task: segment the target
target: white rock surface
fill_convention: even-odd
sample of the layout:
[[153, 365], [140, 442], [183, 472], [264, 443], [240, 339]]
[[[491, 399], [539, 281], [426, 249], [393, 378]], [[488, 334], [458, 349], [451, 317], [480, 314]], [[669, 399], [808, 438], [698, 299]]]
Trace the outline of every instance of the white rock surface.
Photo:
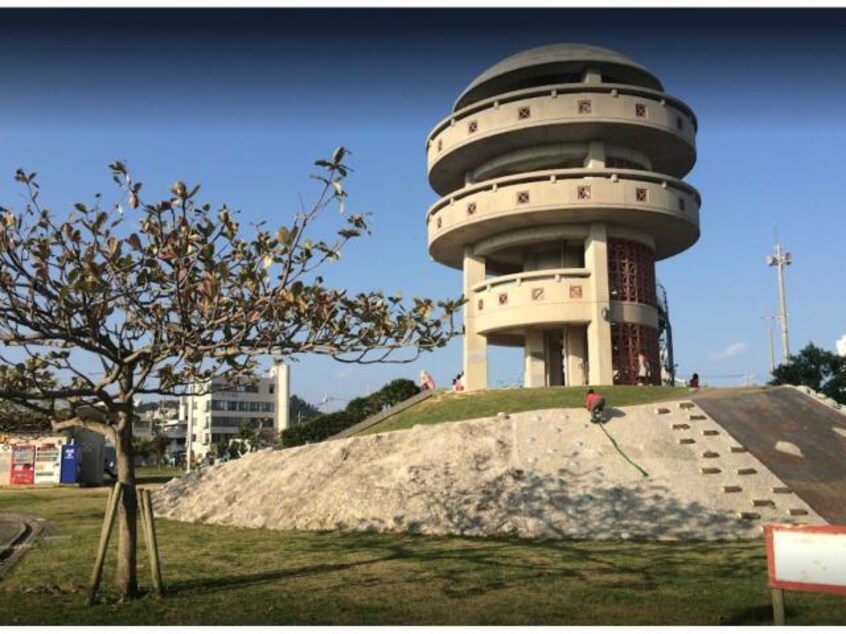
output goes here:
[[[655, 416], [654, 405], [612, 410], [606, 427], [585, 424], [588, 414], [583, 410], [542, 410], [432, 426], [418, 425], [410, 430], [338, 440], [284, 450], [267, 450], [174, 479], [153, 495], [156, 515], [179, 520], [277, 529], [405, 531], [432, 534], [549, 536], [594, 539], [654, 539], [661, 540], [759, 538], [761, 522], [792, 521], [786, 509], [806, 506], [794, 495], [779, 495], [778, 508], [759, 510], [760, 522], [739, 519], [738, 512], [748, 511], [750, 497], [760, 498], [783, 484], [749, 454], [731, 454], [729, 447], [737, 442], [724, 431], [719, 436], [701, 437], [694, 420], [687, 431], [671, 430], [671, 424], [686, 419], [687, 412], [673, 405], [672, 415]], [[743, 495], [723, 494], [722, 485], [738, 484], [737, 467], [754, 466], [759, 474], [743, 478]], [[704, 464], [722, 467], [721, 475], [705, 475], [699, 471]], [[704, 461], [700, 456], [703, 450], [718, 451], [722, 458]], [[824, 523], [811, 509], [802, 521]], [[679, 445], [681, 435], [696, 437], [696, 444]], [[650, 474], [645, 479], [631, 461]]]

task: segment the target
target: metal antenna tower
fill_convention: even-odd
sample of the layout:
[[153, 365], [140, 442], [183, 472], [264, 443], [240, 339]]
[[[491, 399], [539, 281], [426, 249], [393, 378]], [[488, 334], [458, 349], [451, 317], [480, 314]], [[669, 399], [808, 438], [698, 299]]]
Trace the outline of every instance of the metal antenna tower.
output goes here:
[[786, 363], [790, 354], [789, 350], [788, 327], [784, 274], [784, 267], [792, 264], [792, 255], [788, 252], [784, 252], [780, 243], [777, 241], [775, 247], [775, 254], [768, 256], [766, 261], [769, 266], [777, 266], [777, 271], [779, 298], [779, 319], [781, 328], [782, 342], [782, 363]]

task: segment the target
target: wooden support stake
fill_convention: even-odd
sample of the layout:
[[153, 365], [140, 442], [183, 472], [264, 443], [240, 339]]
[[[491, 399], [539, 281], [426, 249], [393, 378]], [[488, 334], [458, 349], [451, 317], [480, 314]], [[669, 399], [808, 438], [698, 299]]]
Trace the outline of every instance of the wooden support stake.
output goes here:
[[152, 547], [149, 532], [149, 530], [146, 519], [145, 500], [143, 493], [143, 489], [138, 489], [138, 493], [137, 497], [138, 503], [138, 510], [140, 523], [143, 531], [143, 535], [146, 548], [150, 562], [150, 566], [151, 572], [153, 567], [153, 560]]
[[161, 597], [163, 593], [163, 585], [161, 572], [160, 561], [155, 530], [150, 493], [148, 489], [144, 489], [141, 493], [144, 500], [143, 508], [149, 537], [149, 544], [148, 548], [150, 553], [153, 582], [157, 597]]
[[781, 588], [773, 588], [771, 592], [772, 596], [774, 623], [776, 625], [785, 625], [785, 615], [784, 592]]
[[101, 581], [103, 568], [107, 549], [111, 534], [119, 502], [122, 495], [122, 485], [118, 480], [115, 484], [110, 497], [102, 528], [101, 533], [97, 556], [92, 574], [87, 604], [91, 605], [93, 602], [99, 587]]

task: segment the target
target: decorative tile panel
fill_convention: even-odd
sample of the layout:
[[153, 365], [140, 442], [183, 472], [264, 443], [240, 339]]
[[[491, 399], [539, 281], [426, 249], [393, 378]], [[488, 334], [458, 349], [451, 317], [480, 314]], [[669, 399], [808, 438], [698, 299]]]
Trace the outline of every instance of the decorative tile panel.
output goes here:
[[531, 288], [531, 299], [535, 301], [539, 301], [544, 299], [544, 287], [539, 287], [537, 288]]
[[468, 133], [471, 134], [477, 132], [478, 128], [478, 122], [474, 120], [468, 123]]
[[522, 120], [527, 119], [531, 117], [531, 110], [529, 106], [525, 106], [518, 109], [518, 119]]
[[577, 186], [577, 196], [578, 200], [591, 200], [591, 186]]
[[583, 287], [580, 285], [571, 285], [569, 288], [569, 295], [570, 299], [581, 299], [583, 296]]
[[647, 202], [648, 198], [648, 190], [645, 188], [636, 188], [636, 198], [637, 202]]
[[507, 305], [508, 301], [508, 293], [500, 293], [498, 296], [499, 305]]
[[477, 209], [475, 201], [467, 204], [467, 215], [472, 215], [476, 213], [476, 209]]
[[517, 193], [517, 204], [524, 204], [529, 203], [530, 199], [530, 195], [529, 191], [521, 191]]
[[589, 100], [580, 100], [577, 105], [578, 113], [581, 114], [590, 114], [592, 111], [592, 102]]
[[635, 103], [635, 113], [637, 117], [641, 118], [645, 118], [647, 115], [647, 108], [645, 104], [639, 103]]

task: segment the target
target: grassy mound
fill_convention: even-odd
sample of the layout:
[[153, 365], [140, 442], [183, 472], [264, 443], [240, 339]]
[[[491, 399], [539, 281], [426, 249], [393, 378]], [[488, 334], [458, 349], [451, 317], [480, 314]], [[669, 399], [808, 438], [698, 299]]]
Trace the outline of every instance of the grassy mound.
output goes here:
[[[445, 392], [429, 399], [361, 432], [362, 435], [407, 429], [419, 424], [433, 424], [493, 416], [500, 412], [512, 413], [545, 409], [583, 407], [587, 388], [581, 387], [518, 388], [468, 393]], [[666, 400], [684, 398], [690, 391], [685, 387], [627, 386], [604, 386], [596, 389], [605, 396], [609, 407], [637, 405]]]

